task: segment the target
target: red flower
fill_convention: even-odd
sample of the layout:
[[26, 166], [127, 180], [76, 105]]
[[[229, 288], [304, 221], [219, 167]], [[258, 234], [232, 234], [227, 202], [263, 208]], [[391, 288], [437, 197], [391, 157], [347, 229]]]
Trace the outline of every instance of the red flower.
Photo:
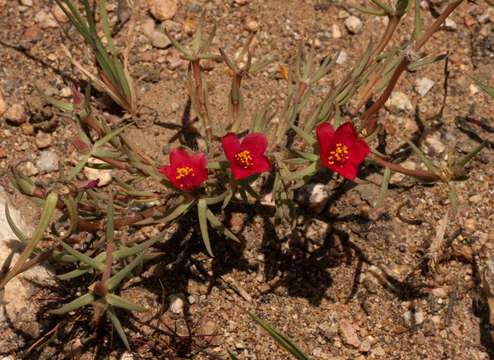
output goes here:
[[176, 148], [170, 152], [170, 165], [160, 167], [159, 171], [166, 176], [171, 183], [177, 188], [181, 190], [192, 190], [198, 188], [208, 178], [207, 161], [204, 153], [190, 154], [185, 150], [180, 148]]
[[329, 123], [322, 123], [316, 129], [316, 133], [320, 148], [320, 160], [322, 165], [338, 173], [349, 180], [353, 180], [357, 175], [359, 166], [364, 160], [370, 152], [368, 145], [364, 140], [358, 137], [355, 129], [352, 123], [346, 122], [339, 127], [335, 131]]
[[240, 141], [235, 133], [229, 133], [222, 138], [222, 142], [223, 148], [230, 165], [233, 176], [237, 181], [251, 176], [257, 174], [271, 170], [271, 166], [268, 159], [264, 154], [267, 148], [267, 140], [265, 135], [261, 133], [252, 133], [248, 135], [240, 142]]

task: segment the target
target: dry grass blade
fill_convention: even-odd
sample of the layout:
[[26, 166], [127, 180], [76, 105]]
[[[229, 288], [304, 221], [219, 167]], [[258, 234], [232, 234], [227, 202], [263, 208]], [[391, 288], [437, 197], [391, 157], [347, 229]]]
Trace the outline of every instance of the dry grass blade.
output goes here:
[[443, 250], [446, 229], [449, 222], [449, 212], [447, 212], [439, 222], [436, 228], [436, 234], [432, 242], [427, 251], [426, 257], [428, 261], [428, 265], [430, 269], [434, 272], [436, 271], [436, 266]]

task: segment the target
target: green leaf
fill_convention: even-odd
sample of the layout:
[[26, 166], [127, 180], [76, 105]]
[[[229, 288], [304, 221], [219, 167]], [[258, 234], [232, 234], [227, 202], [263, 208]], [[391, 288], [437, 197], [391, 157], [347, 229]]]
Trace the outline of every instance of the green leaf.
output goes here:
[[89, 269], [77, 269], [67, 273], [59, 275], [57, 275], [57, 278], [61, 280], [70, 280], [78, 277], [88, 273], [89, 271]]
[[484, 92], [491, 97], [494, 97], [494, 87], [485, 82], [483, 82], [478, 79], [471, 77], [470, 77], [479, 88]]
[[283, 177], [283, 180], [287, 182], [302, 179], [308, 176], [310, 176], [314, 175], [317, 171], [319, 167], [319, 163], [317, 161], [312, 163], [308, 166], [298, 171], [290, 173], [287, 175]]
[[145, 308], [121, 297], [111, 293], [109, 293], [105, 295], [105, 301], [109, 304], [113, 306], [125, 309], [131, 311], [136, 311], [141, 312], [146, 310]]
[[378, 199], [375, 206], [377, 208], [381, 207], [382, 204], [385, 198], [388, 188], [391, 175], [391, 171], [387, 166], [384, 171], [383, 179]]
[[449, 194], [449, 196], [451, 204], [452, 214], [455, 218], [458, 212], [458, 199], [456, 187], [454, 183], [452, 182], [448, 182]]
[[45, 230], [48, 228], [50, 220], [55, 210], [58, 203], [58, 194], [51, 192], [47, 197], [45, 201], [41, 216], [40, 221], [37, 226], [31, 239], [27, 243], [25, 248], [20, 255], [16, 263], [10, 271], [5, 276], [0, 283], [0, 290], [4, 288], [7, 283], [20, 272], [23, 266], [28, 260], [30, 256], [35, 249], [38, 243], [43, 237]]
[[81, 262], [96, 270], [101, 271], [103, 271], [104, 265], [103, 263], [96, 260], [71, 247], [71, 246], [60, 240], [57, 240], [64, 249], [67, 252], [71, 255], [75, 257]]
[[232, 360], [239, 360], [239, 359], [233, 352], [229, 351], [228, 350], [230, 358]]
[[119, 320], [113, 309], [111, 307], [107, 309], [107, 315], [110, 319], [112, 323], [113, 326], [117, 332], [117, 333], [124, 344], [125, 348], [129, 351], [131, 351], [127, 337]]
[[306, 132], [297, 126], [293, 124], [291, 124], [291, 128], [308, 144], [311, 145], [315, 145], [317, 142], [315, 138], [310, 134]]
[[282, 333], [273, 328], [269, 323], [249, 312], [250, 317], [268, 333], [278, 344], [291, 354], [298, 360], [309, 360], [309, 357], [300, 349], [297, 346], [291, 339]]
[[421, 38], [422, 34], [422, 29], [423, 23], [421, 15], [420, 6], [420, 4], [421, 0], [415, 0], [415, 7], [414, 28], [414, 37], [415, 41], [416, 41]]
[[210, 241], [208, 230], [207, 215], [207, 204], [205, 199], [199, 199], [197, 207], [199, 223], [201, 234], [204, 244], [208, 252], [211, 257], [214, 257], [211, 246]]
[[94, 296], [90, 293], [86, 293], [69, 303], [64, 305], [58, 309], [48, 311], [48, 313], [59, 315], [64, 314], [69, 312], [80, 308], [90, 304], [94, 302]]
[[107, 283], [108, 290], [110, 291], [112, 290], [119, 285], [121, 281], [131, 274], [132, 270], [137, 266], [142, 263], [143, 253], [141, 253], [141, 254], [109, 279]]
[[412, 142], [408, 140], [407, 141], [407, 142], [412, 149], [418, 156], [424, 164], [425, 164], [429, 171], [438, 176], [439, 176], [439, 171], [429, 158], [427, 158], [423, 152]]
[[10, 213], [9, 207], [7, 202], [5, 202], [5, 213], [6, 219], [12, 231], [21, 242], [26, 243], [30, 240], [29, 239], [17, 226], [13, 220]]
[[206, 214], [207, 218], [211, 224], [217, 231], [222, 233], [229, 238], [235, 241], [240, 242], [240, 240], [229, 230], [223, 225], [209, 209], [207, 209]]

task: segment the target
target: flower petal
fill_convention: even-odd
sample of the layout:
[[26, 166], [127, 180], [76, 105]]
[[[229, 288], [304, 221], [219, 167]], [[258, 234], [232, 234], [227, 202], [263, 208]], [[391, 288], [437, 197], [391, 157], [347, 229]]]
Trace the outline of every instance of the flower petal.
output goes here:
[[353, 147], [353, 145], [358, 137], [354, 126], [352, 122], [347, 122], [338, 127], [338, 128], [335, 132], [335, 138], [337, 142], [340, 142], [345, 144], [350, 147]]
[[169, 158], [170, 158], [170, 166], [171, 166], [175, 168], [179, 167], [190, 166], [191, 162], [191, 157], [190, 155], [185, 149], [181, 148], [176, 148], [171, 151]]
[[369, 154], [370, 153], [370, 149], [367, 143], [363, 139], [357, 138], [354, 143], [351, 149], [350, 155], [348, 161], [358, 166], [360, 165]]
[[338, 173], [347, 179], [351, 180], [355, 179], [358, 173], [358, 167], [354, 164], [350, 162], [346, 162], [342, 167], [329, 166], [331, 167], [329, 168]]
[[241, 144], [241, 149], [250, 151], [252, 155], [263, 155], [267, 148], [268, 143], [265, 134], [261, 133], [253, 133], [246, 135]]
[[241, 151], [241, 145], [239, 140], [236, 134], [232, 133], [229, 133], [223, 137], [222, 140], [222, 145], [226, 156], [229, 161], [231, 162], [235, 160], [234, 158], [235, 154]]
[[328, 163], [327, 161], [330, 149], [334, 145], [335, 137], [335, 132], [333, 128], [329, 123], [325, 122], [317, 126], [316, 130], [316, 134], [319, 144], [321, 165], [325, 167], [329, 167]]

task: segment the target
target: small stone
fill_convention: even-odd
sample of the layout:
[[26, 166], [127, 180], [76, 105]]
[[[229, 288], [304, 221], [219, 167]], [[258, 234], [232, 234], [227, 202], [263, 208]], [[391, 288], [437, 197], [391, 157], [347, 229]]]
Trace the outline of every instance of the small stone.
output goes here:
[[413, 111], [413, 106], [410, 101], [406, 94], [396, 91], [397, 92], [393, 92], [391, 96], [385, 104], [386, 109], [391, 112], [394, 113], [400, 113], [409, 111]]
[[359, 351], [363, 353], [367, 353], [370, 352], [371, 348], [371, 344], [367, 341], [365, 340], [361, 342], [359, 349]]
[[13, 105], [5, 112], [4, 116], [7, 121], [8, 122], [13, 125], [17, 125], [17, 126], [22, 124], [27, 120], [26, 115], [24, 107], [22, 104], [17, 103]]
[[167, 48], [171, 45], [171, 41], [170, 40], [166, 34], [158, 30], [155, 30], [150, 38], [152, 46], [156, 48], [163, 49]]
[[253, 33], [257, 32], [259, 28], [259, 23], [254, 19], [250, 19], [246, 22], [245, 26], [246, 30]]
[[476, 223], [475, 219], [471, 218], [469, 218], [464, 221], [464, 225], [465, 229], [472, 232], [476, 230]]
[[332, 27], [332, 36], [334, 39], [338, 39], [342, 37], [342, 34], [340, 29], [338, 25], [337, 24], [333, 24]]
[[7, 151], [5, 150], [6, 149], [0, 146], [0, 159], [6, 158], [7, 156]]
[[177, 0], [148, 0], [148, 4], [150, 11], [154, 18], [160, 21], [168, 20], [173, 18], [177, 11]]
[[7, 111], [8, 107], [6, 102], [2, 94], [1, 89], [0, 92], [0, 117]]
[[37, 25], [32, 25], [25, 30], [22, 37], [22, 40], [26, 42], [34, 43], [40, 40], [42, 36], [42, 32], [39, 26]]
[[67, 23], [69, 20], [61, 6], [65, 8], [67, 9], [67, 7], [65, 4], [61, 3], [59, 7], [59, 5], [54, 5], [51, 10], [52, 13], [54, 17], [58, 22], [63, 23]]
[[344, 319], [342, 319], [339, 323], [339, 333], [344, 343], [353, 347], [357, 349], [361, 346], [361, 342], [357, 334], [355, 329], [352, 324], [348, 320]]
[[410, 327], [418, 325], [421, 325], [424, 321], [424, 313], [420, 311], [415, 312], [411, 311], [408, 311], [404, 313], [404, 319], [406, 324]]
[[341, 51], [338, 55], [337, 60], [336, 58], [336, 63], [340, 65], [343, 65], [348, 59], [348, 53], [344, 52], [346, 51]]
[[433, 322], [435, 325], [439, 325], [441, 322], [441, 316], [437, 315], [435, 315], [431, 317], [432, 324]]
[[473, 203], [477, 203], [481, 202], [484, 197], [480, 194], [478, 194], [471, 196], [469, 199], [469, 201]]
[[37, 23], [44, 29], [51, 28], [55, 28], [59, 26], [58, 23], [51, 13], [48, 12], [44, 10], [42, 10], [36, 14], [34, 19], [36, 23]]
[[[89, 181], [98, 180], [98, 187], [102, 187], [108, 185], [112, 180], [112, 169], [97, 169], [86, 166], [83, 171], [85, 176]], [[103, 161], [95, 158], [90, 158], [88, 163], [93, 164], [107, 164]]]
[[385, 352], [382, 347], [378, 346], [372, 352], [372, 356], [376, 358], [381, 359], [385, 356]]
[[324, 244], [325, 239], [331, 228], [329, 224], [323, 221], [316, 219], [311, 219], [306, 226], [305, 237], [315, 243], [322, 245]]
[[338, 19], [346, 19], [351, 16], [350, 15], [346, 10], [343, 9], [339, 10], [337, 15]]
[[134, 357], [132, 353], [125, 351], [127, 352], [125, 352], [121, 355], [120, 360], [134, 360]]
[[235, 0], [235, 2], [234, 0], [235, 4], [242, 6], [248, 4], [250, 0]]
[[198, 299], [196, 295], [189, 295], [187, 298], [187, 300], [191, 305], [197, 303]]
[[431, 290], [431, 294], [436, 297], [441, 298], [447, 298], [448, 296], [448, 294], [447, 289], [446, 289], [443, 287], [439, 287]]
[[36, 165], [39, 169], [40, 171], [45, 172], [50, 172], [58, 170], [59, 162], [59, 158], [55, 151], [48, 150], [44, 150], [46, 151], [42, 151], [40, 157], [36, 163]]
[[34, 126], [30, 123], [25, 123], [21, 125], [21, 129], [24, 135], [29, 136], [33, 135], [34, 133]]
[[22, 163], [20, 167], [22, 173], [27, 176], [34, 176], [38, 174], [39, 172], [39, 170], [32, 162], [28, 161], [29, 162]]
[[309, 207], [314, 211], [318, 213], [322, 211], [326, 205], [329, 199], [329, 194], [324, 185], [319, 183], [317, 184], [310, 184], [303, 186], [299, 193], [297, 197], [299, 202]]
[[29, 7], [32, 7], [33, 5], [33, 1], [31, 0], [21, 0], [19, 1], [21, 5]]
[[168, 69], [173, 70], [175, 70], [181, 68], [186, 68], [186, 67], [188, 63], [182, 58], [180, 53], [174, 48], [172, 48], [168, 50], [169, 52], [167, 58], [166, 56], [166, 61]]
[[434, 153], [439, 154], [443, 153], [446, 149], [446, 147], [441, 140], [439, 134], [435, 133], [428, 136], [426, 137], [425, 142], [425, 143]]
[[474, 84], [470, 84], [469, 89], [469, 91], [471, 95], [475, 95], [479, 92], [479, 88]]
[[415, 89], [418, 94], [422, 96], [426, 95], [429, 91], [434, 86], [434, 82], [430, 79], [424, 77], [417, 80], [415, 85]]
[[447, 18], [444, 23], [444, 28], [449, 31], [456, 31], [457, 29], [457, 25], [455, 21], [449, 18]]
[[43, 149], [48, 147], [52, 145], [53, 139], [52, 141], [52, 136], [48, 133], [42, 132], [44, 131], [40, 131], [36, 136], [35, 141], [36, 145], [38, 148], [39, 149]]
[[348, 31], [352, 34], [357, 34], [361, 32], [363, 27], [363, 23], [362, 22], [358, 17], [354, 16], [350, 16], [345, 20], [344, 24]]
[[147, 38], [151, 38], [155, 30], [156, 26], [154, 19], [148, 18], [142, 22], [141, 27], [142, 32]]
[[183, 313], [185, 303], [184, 300], [184, 295], [181, 293], [176, 293], [178, 294], [173, 294], [169, 296], [169, 304], [170, 302], [169, 310], [174, 314], [178, 315]]

